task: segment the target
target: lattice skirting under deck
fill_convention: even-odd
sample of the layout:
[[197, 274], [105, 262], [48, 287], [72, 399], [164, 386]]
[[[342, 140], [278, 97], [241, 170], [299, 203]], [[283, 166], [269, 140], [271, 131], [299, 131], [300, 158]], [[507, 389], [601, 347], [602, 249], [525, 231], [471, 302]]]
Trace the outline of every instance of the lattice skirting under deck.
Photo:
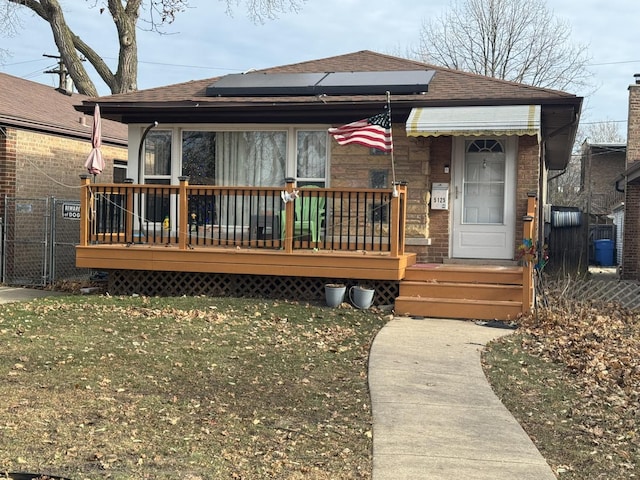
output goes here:
[[239, 275], [206, 273], [119, 270], [109, 270], [108, 275], [108, 290], [111, 295], [129, 295], [136, 294], [148, 296], [221, 296], [286, 299], [296, 301], [324, 301], [324, 285], [328, 283], [343, 283], [348, 287], [359, 285], [375, 288], [374, 305], [392, 305], [399, 293], [399, 281], [391, 281], [342, 279], [334, 278]]

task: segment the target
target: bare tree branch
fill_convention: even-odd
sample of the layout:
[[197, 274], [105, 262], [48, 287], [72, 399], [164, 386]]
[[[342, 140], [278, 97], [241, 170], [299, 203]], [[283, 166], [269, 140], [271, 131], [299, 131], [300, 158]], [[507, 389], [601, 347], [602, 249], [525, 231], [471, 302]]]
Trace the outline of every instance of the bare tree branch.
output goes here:
[[[99, 54], [70, 29], [67, 24], [59, 0], [0, 0], [0, 13], [6, 13], [0, 20], [0, 26], [4, 35], [19, 27], [19, 21], [15, 15], [19, 9], [29, 9], [48, 23], [63, 62], [78, 91], [83, 94], [97, 96], [97, 90], [84, 67], [82, 55], [95, 69], [113, 94], [129, 92], [137, 89], [138, 64], [136, 29], [141, 21], [147, 24], [152, 31], [160, 32], [162, 27], [172, 23], [178, 14], [185, 12], [189, 5], [189, 0], [86, 0], [89, 8], [99, 8], [101, 14], [107, 12], [117, 29], [117, 40], [119, 45], [118, 66], [116, 72], [112, 72]], [[244, 4], [248, 16], [255, 22], [263, 22], [287, 11], [298, 12], [307, 0], [218, 0], [226, 3], [227, 14], [231, 14], [235, 7]], [[9, 53], [0, 49], [0, 59]]]
[[237, 7], [244, 3], [248, 17], [254, 22], [259, 23], [263, 23], [267, 20], [272, 20], [277, 18], [279, 14], [289, 11], [297, 13], [301, 10], [302, 6], [308, 0], [218, 0], [227, 4], [226, 10], [228, 15], [233, 16], [233, 6]]
[[554, 18], [542, 0], [460, 0], [439, 18], [423, 23], [420, 32], [420, 42], [416, 54], [424, 61], [452, 68], [540, 87], [564, 90], [569, 88], [580, 89], [589, 85], [590, 73], [586, 68], [589, 60], [586, 46], [573, 44], [570, 40], [571, 30], [567, 22]]
[[[16, 14], [15, 8], [11, 4], [8, 3], [4, 4], [0, 4], [0, 35], [6, 38], [11, 38], [16, 34], [18, 29], [23, 27], [22, 26], [20, 19]], [[0, 65], [11, 53], [6, 49], [0, 47]]]

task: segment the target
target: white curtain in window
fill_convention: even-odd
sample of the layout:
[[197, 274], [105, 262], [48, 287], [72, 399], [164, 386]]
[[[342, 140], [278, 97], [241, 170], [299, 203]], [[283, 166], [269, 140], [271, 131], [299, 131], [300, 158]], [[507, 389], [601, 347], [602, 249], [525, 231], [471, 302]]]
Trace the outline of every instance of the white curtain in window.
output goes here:
[[284, 184], [286, 155], [286, 132], [219, 132], [216, 138], [216, 184], [226, 186], [280, 186]]
[[327, 136], [326, 131], [299, 131], [297, 134], [297, 177], [302, 178], [311, 178], [324, 180], [327, 152]]
[[145, 175], [152, 176], [167, 176], [171, 174], [171, 147], [172, 131], [151, 131], [145, 141], [144, 159], [145, 163], [144, 170]]
[[[216, 184], [222, 186], [271, 186], [276, 187], [284, 185], [286, 158], [286, 132], [261, 132], [218, 132], [216, 140]], [[257, 199], [251, 202], [244, 201], [239, 196], [224, 200], [219, 207], [219, 217], [221, 225], [248, 225], [251, 215], [258, 211]]]

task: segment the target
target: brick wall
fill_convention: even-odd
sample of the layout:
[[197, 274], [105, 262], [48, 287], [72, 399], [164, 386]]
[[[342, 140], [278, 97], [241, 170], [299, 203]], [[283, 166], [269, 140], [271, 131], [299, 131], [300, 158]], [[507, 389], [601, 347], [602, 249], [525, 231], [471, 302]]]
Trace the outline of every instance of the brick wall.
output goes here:
[[590, 194], [610, 194], [614, 188], [615, 181], [625, 169], [625, 154], [622, 152], [613, 152], [599, 151], [592, 155], [591, 162], [590, 175], [588, 174], [586, 178], [590, 178]]
[[[440, 263], [449, 256], [450, 217], [451, 205], [449, 205], [450, 210], [430, 210], [430, 224], [429, 235], [431, 239], [431, 244], [428, 248], [425, 261], [431, 262]], [[431, 139], [431, 160], [432, 182], [437, 183], [449, 183], [451, 188], [452, 156], [452, 137], [435, 137]], [[444, 173], [445, 166], [449, 166], [449, 173]]]
[[[89, 140], [83, 141], [71, 139], [61, 136], [49, 135], [22, 130], [14, 131], [15, 165], [14, 181], [15, 185], [13, 195], [24, 198], [39, 198], [52, 196], [62, 199], [74, 199], [79, 198], [80, 175], [87, 172], [83, 165], [92, 147]], [[113, 181], [113, 159], [127, 160], [127, 149], [102, 145], [101, 151], [106, 162], [104, 173], [98, 176], [98, 181], [104, 183]], [[9, 178], [3, 176], [1, 181], [9, 183]]]
[[627, 144], [627, 166], [629, 166], [632, 162], [640, 160], [640, 84], [634, 84], [629, 86], [629, 98], [628, 121]]
[[[539, 152], [538, 142], [536, 136], [520, 136], [518, 140], [517, 167], [516, 168], [517, 176], [516, 199], [516, 224], [515, 229], [516, 250], [522, 241], [523, 227], [523, 218], [527, 213], [528, 194], [531, 192], [538, 193], [538, 203], [542, 204], [544, 201], [538, 191], [540, 171]], [[540, 219], [538, 214], [538, 225], [535, 227], [538, 228]]]
[[[623, 250], [622, 279], [640, 279], [640, 184], [640, 179], [632, 183], [627, 183], [625, 191], [625, 208]], [[640, 161], [640, 84], [634, 84], [629, 86], [628, 130], [627, 135], [627, 148], [626, 165], [628, 169], [634, 162]]]
[[14, 196], [16, 185], [16, 146], [17, 130], [6, 127], [4, 134], [0, 132], [0, 204], [2, 203], [5, 196]]
[[[430, 187], [429, 172], [429, 139], [416, 139], [407, 137], [404, 125], [393, 124], [394, 145], [393, 160], [395, 167], [396, 181], [406, 181], [408, 185], [407, 214], [407, 231], [408, 243], [418, 243], [418, 245], [408, 245], [405, 251], [417, 253], [421, 257], [425, 255], [425, 244], [429, 234], [428, 193]], [[339, 146], [336, 142], [331, 142], [331, 186], [338, 188], [371, 188], [371, 172], [376, 171], [386, 171], [388, 180], [386, 188], [390, 188], [392, 180], [392, 156], [388, 154], [371, 154], [370, 150], [360, 145]]]
[[[397, 181], [407, 181], [408, 196], [407, 217], [406, 251], [417, 254], [418, 261], [440, 263], [449, 256], [450, 210], [430, 210], [429, 205], [432, 182], [451, 184], [452, 160], [452, 137], [407, 137], [404, 125], [394, 125], [394, 158]], [[336, 187], [365, 188], [370, 186], [370, 171], [375, 170], [389, 170], [389, 186], [391, 181], [391, 155], [371, 155], [368, 149], [358, 145], [338, 146], [336, 142], [332, 142], [331, 163], [331, 186]], [[522, 217], [526, 214], [527, 194], [532, 191], [537, 193], [539, 168], [537, 138], [529, 136], [520, 137], [517, 158], [517, 193], [515, 238], [517, 247], [521, 240], [523, 228]], [[445, 173], [445, 166], [449, 166], [449, 173]]]
[[[640, 184], [636, 183], [630, 183], [626, 185], [625, 200], [625, 205], [624, 228], [623, 232], [624, 238], [623, 242], [622, 275], [622, 279], [640, 279], [640, 265], [639, 261], [640, 255], [640, 216], [638, 213], [638, 207], [640, 204]], [[629, 208], [629, 206], [634, 206], [634, 208]]]

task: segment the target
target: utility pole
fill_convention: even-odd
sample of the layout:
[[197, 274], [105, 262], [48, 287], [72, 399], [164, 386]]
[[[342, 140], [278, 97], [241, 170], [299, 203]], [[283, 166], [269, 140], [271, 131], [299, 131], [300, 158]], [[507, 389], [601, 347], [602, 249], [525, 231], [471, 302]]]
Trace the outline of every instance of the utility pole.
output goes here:
[[73, 84], [68, 76], [68, 73], [61, 56], [43, 54], [44, 57], [58, 59], [58, 69], [48, 70], [43, 73], [59, 74], [59, 83], [58, 90], [62, 91], [68, 94], [72, 93]]

